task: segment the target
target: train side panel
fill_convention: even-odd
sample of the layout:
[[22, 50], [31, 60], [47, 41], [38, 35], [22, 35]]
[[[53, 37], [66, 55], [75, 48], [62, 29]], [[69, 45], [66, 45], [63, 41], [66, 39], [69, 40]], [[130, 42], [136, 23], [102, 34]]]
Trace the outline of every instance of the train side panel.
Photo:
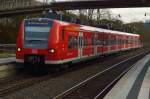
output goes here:
[[[52, 20], [52, 26], [47, 28], [50, 28], [46, 47], [42, 48], [34, 47], [36, 48], [28, 47], [29, 48], [24, 47], [24, 22], [21, 23], [20, 29], [18, 33], [17, 42], [16, 61], [19, 62], [24, 62], [25, 59], [26, 61], [26, 56], [32, 63], [33, 58], [35, 62], [39, 59], [41, 59], [41, 58], [35, 58], [38, 57], [42, 57], [42, 62], [43, 61], [45, 64], [61, 64], [73, 62], [78, 62], [87, 59], [95, 57], [100, 55], [113, 53], [115, 52], [127, 50], [135, 48], [141, 47], [141, 43], [139, 41], [140, 37], [139, 35], [135, 35], [127, 34], [120, 32], [108, 30], [99, 30], [96, 28], [89, 28], [75, 24], [73, 24], [62, 22], [56, 20]], [[44, 39], [38, 39], [33, 37], [32, 39], [26, 38], [31, 42], [39, 42], [43, 40]], [[38, 31], [36, 29], [41, 32], [44, 28], [39, 29], [40, 27], [36, 28], [31, 26], [33, 30]], [[44, 22], [40, 24], [45, 24]], [[31, 30], [28, 29], [30, 32]], [[32, 34], [33, 31], [30, 33]]]

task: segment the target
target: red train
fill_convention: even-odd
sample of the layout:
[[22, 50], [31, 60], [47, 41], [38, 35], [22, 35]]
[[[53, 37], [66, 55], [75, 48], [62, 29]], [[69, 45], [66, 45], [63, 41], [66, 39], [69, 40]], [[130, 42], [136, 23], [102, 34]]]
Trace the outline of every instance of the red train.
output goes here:
[[104, 29], [93, 27], [76, 24], [70, 23], [65, 22], [53, 19], [43, 18], [34, 18], [32, 19], [25, 19], [22, 23], [19, 30], [17, 40], [16, 61], [18, 63], [30, 63], [34, 64], [38, 63], [47, 64], [58, 64], [71, 63], [78, 62], [89, 59], [97, 57], [100, 55], [112, 53], [120, 51], [128, 50], [141, 47], [142, 45], [140, 42], [140, 35], [136, 34], [132, 34], [123, 32], [115, 31]]

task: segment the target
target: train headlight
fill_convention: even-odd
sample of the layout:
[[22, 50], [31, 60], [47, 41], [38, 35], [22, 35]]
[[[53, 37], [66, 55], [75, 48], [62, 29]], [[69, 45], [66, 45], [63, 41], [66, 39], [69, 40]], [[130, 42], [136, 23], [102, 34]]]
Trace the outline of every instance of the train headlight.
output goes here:
[[53, 49], [49, 49], [50, 54], [51, 53], [54, 53], [56, 51]]
[[21, 48], [17, 48], [17, 51], [20, 52], [21, 50]]

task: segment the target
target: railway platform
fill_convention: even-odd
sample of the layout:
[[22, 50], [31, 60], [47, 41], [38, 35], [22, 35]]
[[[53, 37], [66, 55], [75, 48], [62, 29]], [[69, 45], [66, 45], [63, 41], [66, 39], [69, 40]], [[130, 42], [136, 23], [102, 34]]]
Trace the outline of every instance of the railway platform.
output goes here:
[[130, 69], [117, 83], [108, 93], [104, 98], [105, 99], [150, 99], [150, 54], [146, 56], [135, 64], [134, 63], [133, 68]]
[[15, 57], [12, 57], [8, 58], [1, 58], [0, 61], [0, 65], [4, 65], [3, 64], [15, 62]]

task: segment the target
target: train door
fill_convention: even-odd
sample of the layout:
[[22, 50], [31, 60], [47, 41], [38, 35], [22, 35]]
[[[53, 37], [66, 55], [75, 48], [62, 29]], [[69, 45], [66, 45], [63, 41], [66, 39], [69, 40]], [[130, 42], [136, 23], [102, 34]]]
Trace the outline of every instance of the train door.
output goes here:
[[96, 33], [95, 36], [95, 45], [96, 49], [95, 53], [99, 55], [103, 53], [103, 33], [102, 32], [100, 33]]
[[92, 36], [92, 45], [94, 49], [94, 55], [97, 55], [97, 47], [95, 43], [96, 41], [96, 35], [97, 37], [96, 33], [93, 33]]
[[83, 55], [83, 32], [79, 32], [78, 41], [78, 56], [80, 59]]
[[111, 33], [108, 33], [107, 41], [108, 53], [111, 53], [112, 49], [110, 48], [112, 47], [111, 42], [112, 37]]

